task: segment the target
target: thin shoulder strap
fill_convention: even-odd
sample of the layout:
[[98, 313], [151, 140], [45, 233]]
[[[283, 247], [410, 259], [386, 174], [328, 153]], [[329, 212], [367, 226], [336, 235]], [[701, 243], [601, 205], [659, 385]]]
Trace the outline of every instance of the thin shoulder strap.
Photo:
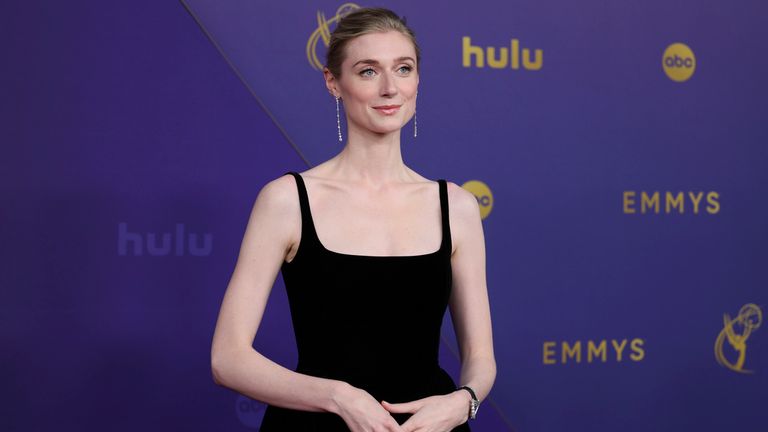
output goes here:
[[283, 174], [291, 174], [295, 179], [297, 186], [302, 213], [306, 206], [308, 206], [308, 197], [305, 185], [301, 176], [301, 175], [294, 171], [290, 171]]
[[294, 177], [297, 184], [302, 222], [302, 239], [304, 238], [306, 229], [306, 234], [316, 237], [310, 209], [308, 195], [305, 184], [302, 177], [298, 172], [290, 171], [284, 174], [290, 174]]
[[443, 237], [442, 241], [444, 245], [449, 253], [452, 251], [451, 234], [449, 218], [449, 208], [447, 188], [447, 183], [445, 179], [438, 179], [439, 187], [440, 201], [441, 207], [442, 227]]

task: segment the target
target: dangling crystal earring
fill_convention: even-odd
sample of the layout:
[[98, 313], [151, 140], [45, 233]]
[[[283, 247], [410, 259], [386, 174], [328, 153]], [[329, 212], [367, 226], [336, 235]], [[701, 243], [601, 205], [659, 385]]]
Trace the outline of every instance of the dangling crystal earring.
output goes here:
[[337, 121], [338, 139], [340, 143], [342, 140], [341, 130], [340, 125], [339, 104], [339, 97], [337, 96], [335, 97], [336, 101], [336, 107]]
[[[417, 119], [415, 106], [414, 108], [414, 138], [417, 137]], [[417, 91], [414, 101], [415, 104], [416, 98], [418, 95], [418, 93]]]

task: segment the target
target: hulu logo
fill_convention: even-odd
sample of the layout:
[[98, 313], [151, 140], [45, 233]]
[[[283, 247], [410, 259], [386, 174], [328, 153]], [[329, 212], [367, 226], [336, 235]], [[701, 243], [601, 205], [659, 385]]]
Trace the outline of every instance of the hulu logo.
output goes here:
[[185, 234], [186, 226], [182, 223], [176, 223], [174, 232], [152, 233], [128, 232], [127, 223], [121, 221], [118, 225], [118, 256], [125, 256], [130, 255], [142, 257], [145, 253], [150, 256], [167, 256], [171, 255], [180, 256], [188, 255], [195, 256], [210, 256], [212, 249], [212, 234], [206, 233], [201, 236], [195, 233]]
[[535, 58], [531, 61], [531, 51], [527, 48], [520, 48], [519, 40], [512, 38], [509, 48], [505, 47], [498, 48], [498, 55], [496, 47], [485, 47], [471, 45], [471, 38], [465, 35], [462, 39], [462, 62], [464, 67], [468, 68], [473, 66], [477, 68], [484, 68], [486, 61], [489, 67], [496, 69], [503, 69], [508, 68], [516, 70], [520, 69], [522, 59], [522, 68], [529, 70], [540, 70], [543, 65], [543, 49], [534, 49]]

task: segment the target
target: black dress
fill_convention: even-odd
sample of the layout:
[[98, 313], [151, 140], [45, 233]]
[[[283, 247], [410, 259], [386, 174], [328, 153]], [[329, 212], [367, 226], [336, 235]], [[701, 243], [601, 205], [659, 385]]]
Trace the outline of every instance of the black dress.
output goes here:
[[[440, 249], [431, 253], [407, 256], [370, 256], [343, 254], [327, 250], [318, 239], [311, 214], [307, 192], [301, 175], [290, 171], [297, 183], [302, 221], [302, 234], [297, 254], [290, 263], [284, 262], [281, 268], [286, 288], [298, 352], [297, 372], [318, 377], [340, 380], [367, 391], [377, 400], [398, 403], [454, 392], [457, 386], [451, 377], [437, 362], [442, 320], [447, 307], [451, 288], [451, 240], [448, 211], [447, 183], [438, 179], [442, 224], [442, 239]], [[343, 419], [335, 413], [301, 411], [268, 405], [262, 421], [260, 432], [349, 431]], [[396, 412], [393, 416], [401, 425], [413, 414]], [[452, 430], [462, 432], [471, 431], [465, 422]]]

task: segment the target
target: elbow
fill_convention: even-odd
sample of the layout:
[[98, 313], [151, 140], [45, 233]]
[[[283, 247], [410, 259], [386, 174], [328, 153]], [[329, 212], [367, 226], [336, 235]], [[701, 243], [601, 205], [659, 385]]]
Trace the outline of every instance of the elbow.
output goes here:
[[216, 367], [212, 365], [212, 377], [213, 381], [216, 385], [223, 386], [223, 382], [221, 378], [220, 372], [216, 369]]
[[242, 364], [244, 354], [240, 350], [232, 349], [218, 349], [214, 348], [211, 352], [211, 366], [212, 378], [215, 384], [229, 388], [231, 388], [229, 384], [237, 379], [233, 376], [237, 373], [238, 366]]
[[489, 355], [476, 357], [472, 360], [469, 361], [483, 366], [477, 366], [486, 372], [492, 382], [494, 382], [497, 375], [497, 365], [494, 354]]
[[492, 378], [495, 382], [495, 378], [497, 374], [497, 365], [496, 360], [494, 355], [491, 355], [488, 359], [489, 366], [488, 366], [491, 373]]
[[211, 368], [212, 378], [215, 384], [221, 386], [225, 386], [224, 372], [225, 372], [227, 368], [225, 360], [221, 354], [212, 353], [211, 358]]

